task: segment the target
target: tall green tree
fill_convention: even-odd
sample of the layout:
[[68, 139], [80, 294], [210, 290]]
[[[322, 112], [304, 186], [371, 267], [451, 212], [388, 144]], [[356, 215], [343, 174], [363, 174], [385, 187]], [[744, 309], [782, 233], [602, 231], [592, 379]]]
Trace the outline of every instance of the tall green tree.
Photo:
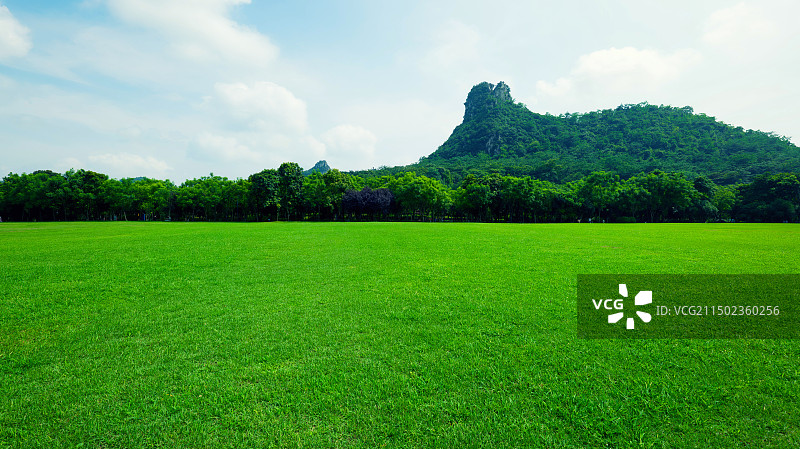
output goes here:
[[448, 189], [440, 182], [424, 176], [418, 176], [412, 172], [407, 172], [391, 181], [388, 187], [393, 192], [395, 200], [403, 215], [410, 216], [412, 221], [418, 217], [432, 220], [437, 217], [441, 217], [447, 213], [452, 203]]
[[649, 221], [666, 221], [672, 219], [680, 219], [682, 214], [698, 194], [691, 182], [681, 173], [667, 173], [656, 170], [645, 175], [641, 175], [634, 178], [642, 190], [647, 192], [645, 207], [649, 215]]
[[473, 174], [469, 174], [462, 182], [458, 189], [454, 192], [453, 197], [454, 206], [459, 213], [463, 214], [470, 220], [482, 221], [487, 219], [489, 214], [489, 208], [492, 198], [489, 186], [481, 182], [481, 180]]
[[283, 162], [278, 170], [279, 182], [280, 206], [287, 220], [301, 216], [303, 201], [302, 197], [303, 189], [303, 176], [301, 167], [297, 163], [291, 162]]
[[331, 206], [330, 198], [328, 194], [328, 190], [322, 174], [318, 171], [313, 171], [303, 179], [303, 191], [304, 209], [317, 219], [321, 219], [326, 213], [331, 210]]
[[263, 218], [273, 217], [277, 220], [281, 204], [280, 197], [280, 177], [277, 170], [273, 169], [265, 169], [260, 172], [251, 175], [248, 179], [250, 182], [250, 202], [257, 221]]
[[800, 209], [800, 180], [795, 173], [781, 173], [773, 175], [760, 175], [755, 178], [752, 183], [739, 186], [738, 192], [739, 196], [734, 213], [738, 220], [743, 221], [781, 222], [797, 222]]
[[234, 221], [241, 221], [246, 220], [248, 212], [249, 200], [250, 181], [243, 179], [238, 179], [234, 180], [228, 180], [224, 185], [222, 196], [222, 209], [223, 215], [227, 220]]
[[106, 210], [108, 205], [105, 198], [102, 194], [104, 185], [108, 178], [107, 175], [87, 170], [80, 169], [76, 171], [70, 170], [65, 174], [66, 182], [65, 188], [68, 189], [68, 201], [72, 206], [72, 217], [80, 217], [86, 220], [94, 220], [99, 218], [101, 213]]
[[608, 172], [600, 171], [602, 172], [593, 172], [577, 181], [573, 184], [574, 192], [576, 198], [589, 218], [604, 220], [608, 218], [607, 214], [612, 205], [618, 200], [620, 193], [620, 183], [618, 175]]
[[337, 219], [342, 216], [342, 200], [345, 193], [349, 190], [358, 190], [364, 187], [362, 178], [353, 176], [349, 174], [343, 173], [336, 169], [331, 169], [323, 175], [323, 180], [325, 184], [327, 199], [324, 203], [330, 206], [327, 212], [328, 216]]

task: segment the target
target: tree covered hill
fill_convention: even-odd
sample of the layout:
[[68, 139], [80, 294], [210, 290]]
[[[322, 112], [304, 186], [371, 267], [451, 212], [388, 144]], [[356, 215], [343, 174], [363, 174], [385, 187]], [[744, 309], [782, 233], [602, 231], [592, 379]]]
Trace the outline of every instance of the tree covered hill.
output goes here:
[[331, 168], [325, 160], [320, 160], [310, 169], [303, 171], [303, 176], [309, 176], [311, 173], [318, 172], [321, 174], [325, 174], [327, 172], [331, 170]]
[[704, 114], [695, 114], [691, 107], [656, 106], [645, 103], [586, 113], [569, 113], [558, 116], [534, 113], [512, 99], [509, 88], [503, 81], [495, 85], [484, 82], [473, 87], [467, 96], [463, 121], [436, 151], [412, 165], [383, 170], [389, 172], [412, 171], [456, 184], [469, 173], [482, 174], [497, 172], [518, 176], [530, 176], [554, 182], [565, 182], [580, 178], [594, 171], [611, 171], [625, 178], [654, 170], [686, 173], [690, 177], [702, 175], [721, 185], [750, 181], [758, 174], [800, 171], [800, 149], [785, 138], [772, 133], [744, 129], [726, 124]]

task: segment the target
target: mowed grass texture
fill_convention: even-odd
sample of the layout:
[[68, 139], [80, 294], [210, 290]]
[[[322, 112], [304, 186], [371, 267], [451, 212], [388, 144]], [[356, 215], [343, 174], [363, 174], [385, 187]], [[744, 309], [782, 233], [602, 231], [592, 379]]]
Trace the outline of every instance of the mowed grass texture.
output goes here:
[[212, 447], [797, 447], [800, 443], [800, 343], [786, 340], [580, 340], [576, 338], [575, 292], [577, 273], [800, 273], [800, 227], [793, 225], [600, 225], [578, 224], [528, 225], [381, 223], [81, 223], [1, 224], [0, 235], [0, 447], [69, 448]]

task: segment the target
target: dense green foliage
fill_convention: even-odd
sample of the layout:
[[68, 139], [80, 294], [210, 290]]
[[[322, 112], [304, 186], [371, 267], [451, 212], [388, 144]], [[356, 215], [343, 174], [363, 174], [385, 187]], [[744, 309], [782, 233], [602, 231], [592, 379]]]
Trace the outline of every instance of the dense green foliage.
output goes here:
[[554, 182], [573, 181], [594, 171], [611, 171], [624, 178], [657, 170], [683, 173], [689, 178], [704, 176], [721, 185], [749, 182], [758, 174], [800, 171], [800, 149], [786, 138], [770, 133], [743, 129], [725, 124], [705, 114], [695, 114], [691, 107], [656, 106], [645, 103], [586, 113], [567, 113], [559, 116], [537, 114], [511, 99], [507, 85], [482, 83], [473, 88], [467, 97], [464, 120], [434, 153], [407, 167], [397, 167], [356, 173], [364, 175], [414, 171], [450, 183], [458, 183], [469, 173], [483, 175], [495, 172], [517, 176], [530, 176]]
[[515, 226], [485, 224], [349, 223], [139, 223], [1, 223], [0, 230], [0, 443], [1, 448], [149, 448], [284, 447], [693, 448], [787, 448], [800, 446], [800, 342], [791, 340], [581, 340], [576, 337], [575, 292], [577, 273], [800, 273], [800, 227], [750, 224], [547, 225]]
[[468, 174], [456, 188], [450, 188], [438, 180], [410, 172], [366, 178], [331, 170], [323, 174], [316, 172], [304, 177], [297, 163], [283, 163], [279, 169], [266, 169], [245, 179], [232, 180], [214, 175], [190, 180], [177, 187], [171, 182], [144, 178], [116, 180], [95, 172], [80, 170], [61, 174], [45, 171], [19, 175], [10, 173], [0, 184], [0, 216], [7, 221], [134, 220], [241, 221], [294, 220], [432, 220], [503, 222], [560, 222], [583, 221], [630, 222], [695, 222], [735, 220], [753, 222], [797, 222], [800, 218], [800, 181], [797, 174], [757, 175], [752, 183], [733, 186], [719, 186], [703, 176], [688, 180], [683, 174], [655, 171], [624, 179], [610, 172], [594, 172], [575, 181], [561, 184], [529, 177]]
[[117, 180], [88, 170], [71, 170], [62, 175], [46, 170], [23, 175], [9, 174], [0, 185], [0, 216], [10, 220], [173, 220], [243, 221], [286, 220], [446, 220], [495, 221], [702, 221], [735, 220], [767, 222], [800, 220], [798, 176], [800, 172], [800, 150], [787, 139], [770, 133], [735, 128], [691, 109], [640, 104], [584, 114], [540, 115], [513, 101], [508, 86], [501, 82], [496, 86], [485, 82], [475, 86], [468, 94], [463, 122], [437, 151], [411, 166], [347, 173], [331, 170], [324, 160], [305, 173], [297, 163], [286, 162], [276, 169], [266, 169], [245, 179], [232, 180], [212, 175], [187, 181], [178, 187], [169, 181], [141, 178]]

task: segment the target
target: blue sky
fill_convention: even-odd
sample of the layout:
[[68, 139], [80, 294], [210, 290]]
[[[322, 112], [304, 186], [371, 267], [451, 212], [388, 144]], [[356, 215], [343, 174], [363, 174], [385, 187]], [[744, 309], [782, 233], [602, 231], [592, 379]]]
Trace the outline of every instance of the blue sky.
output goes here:
[[292, 160], [307, 168], [322, 159], [343, 170], [407, 164], [433, 152], [462, 120], [464, 99], [470, 88], [481, 81], [509, 83], [513, 97], [538, 113], [586, 112], [636, 102], [688, 106], [730, 124], [800, 139], [799, 32], [800, 3], [789, 0], [735, 1], [645, 1], [623, 0], [555, 2], [535, 1], [433, 1], [93, 0], [0, 0], [0, 173], [86, 168], [118, 177], [143, 176], [180, 181], [212, 173], [235, 179]]

